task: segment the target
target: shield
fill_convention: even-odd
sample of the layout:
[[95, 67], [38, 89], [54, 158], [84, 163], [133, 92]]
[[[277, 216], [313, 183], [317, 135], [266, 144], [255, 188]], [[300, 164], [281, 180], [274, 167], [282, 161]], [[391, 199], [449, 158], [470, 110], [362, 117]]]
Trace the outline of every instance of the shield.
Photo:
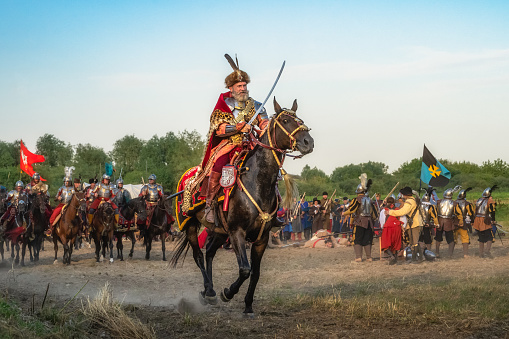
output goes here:
[[220, 185], [225, 188], [229, 188], [233, 186], [235, 184], [236, 180], [237, 171], [235, 167], [232, 165], [227, 165], [222, 168], [222, 173], [220, 181]]

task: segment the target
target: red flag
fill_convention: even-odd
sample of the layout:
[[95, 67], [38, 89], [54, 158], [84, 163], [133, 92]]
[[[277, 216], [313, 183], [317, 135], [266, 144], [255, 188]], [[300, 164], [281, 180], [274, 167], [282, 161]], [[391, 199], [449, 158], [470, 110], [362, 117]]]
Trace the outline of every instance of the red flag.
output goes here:
[[[35, 172], [32, 167], [32, 163], [44, 162], [45, 160], [44, 156], [36, 154], [31, 153], [25, 146], [21, 140], [20, 145], [20, 166], [21, 170], [28, 174], [31, 178]], [[41, 177], [42, 182], [43, 181], [47, 181], [46, 180]]]

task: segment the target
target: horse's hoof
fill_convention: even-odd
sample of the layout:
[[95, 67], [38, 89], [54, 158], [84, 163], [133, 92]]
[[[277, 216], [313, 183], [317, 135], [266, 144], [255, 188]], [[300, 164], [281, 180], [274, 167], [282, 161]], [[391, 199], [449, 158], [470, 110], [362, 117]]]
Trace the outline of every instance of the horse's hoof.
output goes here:
[[129, 255], [129, 258], [132, 258], [133, 256], [133, 254], [131, 252]]
[[222, 290], [220, 297], [223, 302], [227, 302], [231, 301], [231, 298], [226, 297], [225, 293], [226, 289], [226, 288]]
[[199, 292], [199, 300], [202, 305], [205, 306], [207, 305], [207, 301], [204, 296], [204, 292]]
[[164, 256], [162, 260], [163, 261], [167, 261], [167, 260]]
[[25, 263], [23, 262], [21, 262], [21, 266], [24, 267], [25, 265]]
[[243, 315], [244, 318], [250, 319], [254, 319], [255, 316], [253, 312], [244, 312]]
[[206, 300], [208, 304], [213, 305], [217, 305], [218, 301], [217, 296], [205, 296], [205, 300]]
[[114, 259], [112, 258], [111, 259], [110, 257], [109, 262], [111, 265], [114, 261]]
[[123, 261], [124, 261], [123, 257], [122, 257], [118, 260]]
[[102, 254], [99, 260], [99, 262], [103, 262], [104, 260], [104, 256], [103, 258]]
[[54, 265], [58, 263], [58, 261], [56, 258], [53, 263]]

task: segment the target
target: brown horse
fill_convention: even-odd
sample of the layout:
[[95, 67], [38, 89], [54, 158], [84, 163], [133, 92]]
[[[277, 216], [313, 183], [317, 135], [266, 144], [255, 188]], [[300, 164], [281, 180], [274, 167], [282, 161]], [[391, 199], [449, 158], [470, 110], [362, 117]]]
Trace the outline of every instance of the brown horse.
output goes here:
[[[112, 206], [109, 202], [103, 202], [98, 208], [94, 214], [90, 227], [90, 231], [96, 247], [96, 262], [102, 262], [105, 256], [106, 248], [108, 245], [110, 256], [109, 262], [113, 264], [113, 236], [116, 229], [115, 212]], [[102, 247], [102, 253], [100, 256], [101, 249]]]
[[[275, 115], [270, 119], [267, 129], [258, 141], [253, 141], [256, 145], [247, 155], [240, 170], [237, 182], [241, 185], [242, 189], [236, 188], [231, 192], [227, 215], [221, 216], [223, 206], [219, 205], [215, 210], [216, 221], [224, 219], [226, 224], [223, 228], [221, 222], [211, 227], [206, 252], [206, 267], [203, 254], [198, 244], [198, 232], [201, 226], [200, 221], [204, 214], [203, 209], [193, 215], [184, 215], [179, 210], [178, 221], [185, 235], [176, 249], [171, 263], [175, 266], [190, 244], [194, 259], [202, 274], [204, 283], [204, 290], [199, 293], [200, 301], [204, 304], [217, 304], [217, 297], [213, 285], [212, 262], [218, 248], [223, 245], [228, 237], [235, 252], [238, 264], [238, 278], [227, 288], [221, 290], [221, 299], [226, 302], [230, 301], [239, 290], [244, 281], [251, 278], [245, 299], [244, 315], [253, 316], [252, 307], [255, 289], [260, 276], [260, 264], [269, 239], [269, 232], [272, 226], [277, 226], [277, 222], [273, 216], [278, 207], [276, 189], [277, 181], [286, 150], [299, 150], [303, 155], [313, 151], [314, 141], [310, 135], [309, 130], [296, 115], [297, 105], [295, 100], [291, 109], [282, 109], [274, 98]], [[248, 242], [252, 242], [250, 260], [247, 254], [246, 247]]]
[[64, 250], [63, 263], [69, 265], [71, 261], [72, 250], [79, 230], [82, 226], [83, 221], [80, 217], [81, 213], [86, 210], [86, 203], [85, 194], [82, 192], [75, 192], [70, 201], [65, 208], [61, 217], [55, 226], [53, 227], [52, 234], [54, 245], [55, 254], [54, 263], [57, 263], [58, 241], [62, 243]]

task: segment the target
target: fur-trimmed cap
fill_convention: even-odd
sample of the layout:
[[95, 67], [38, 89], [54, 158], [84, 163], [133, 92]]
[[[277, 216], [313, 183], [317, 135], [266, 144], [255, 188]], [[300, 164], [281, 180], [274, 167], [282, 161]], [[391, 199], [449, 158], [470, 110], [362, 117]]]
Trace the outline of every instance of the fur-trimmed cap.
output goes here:
[[225, 54], [225, 58], [226, 58], [233, 69], [234, 71], [225, 78], [225, 82], [226, 88], [232, 87], [234, 85], [239, 82], [244, 82], [248, 83], [250, 82], [250, 78], [248, 74], [240, 69], [238, 63], [238, 59], [236, 63], [233, 60], [228, 54]]

